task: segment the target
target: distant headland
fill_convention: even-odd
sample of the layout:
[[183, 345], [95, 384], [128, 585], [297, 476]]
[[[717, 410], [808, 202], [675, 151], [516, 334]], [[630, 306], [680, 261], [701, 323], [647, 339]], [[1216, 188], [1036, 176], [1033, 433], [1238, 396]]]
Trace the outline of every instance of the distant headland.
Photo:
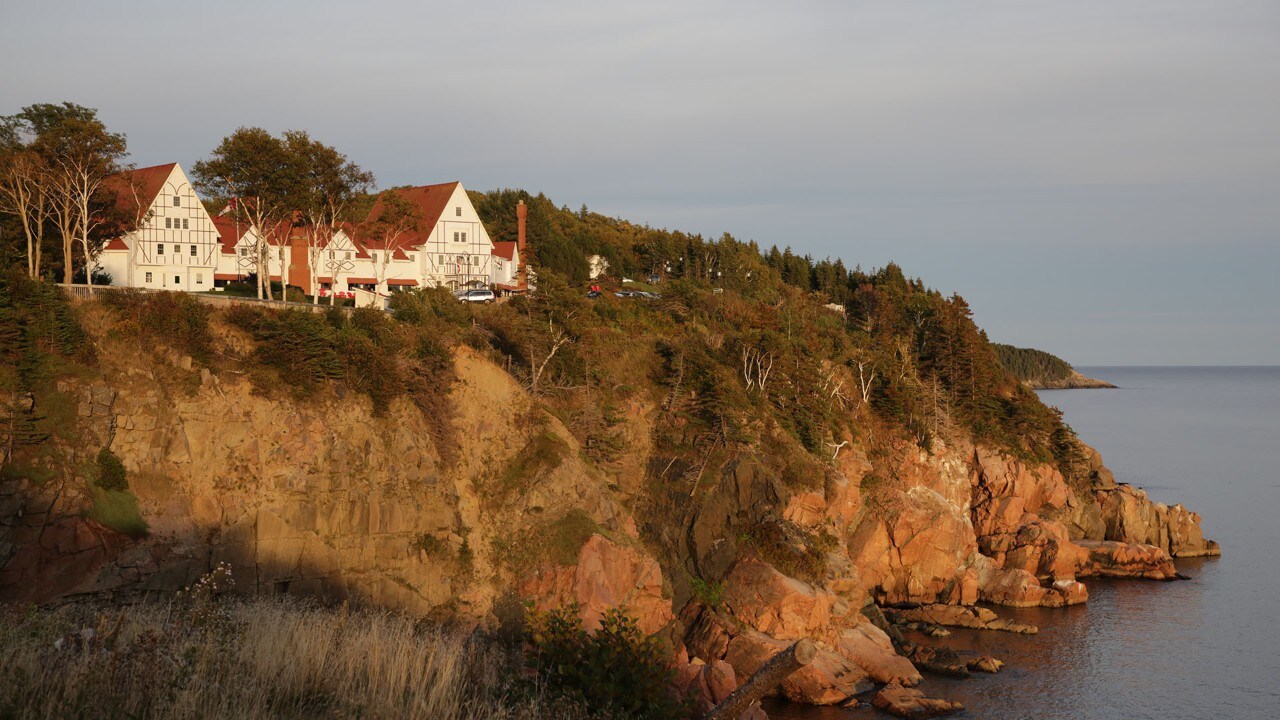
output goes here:
[[1090, 378], [1080, 373], [1064, 360], [1048, 352], [1031, 348], [1021, 348], [1005, 344], [992, 343], [1000, 361], [1007, 370], [1025, 384], [1035, 389], [1063, 389], [1116, 388], [1113, 384], [1101, 380]]

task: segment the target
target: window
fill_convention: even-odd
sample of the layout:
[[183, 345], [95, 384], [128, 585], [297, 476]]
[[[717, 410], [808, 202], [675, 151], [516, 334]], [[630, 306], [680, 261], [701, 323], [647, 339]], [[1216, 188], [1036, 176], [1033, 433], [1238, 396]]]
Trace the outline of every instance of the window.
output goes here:
[[371, 254], [372, 262], [377, 263], [378, 261], [378, 257], [377, 252], [372, 252]]
[[164, 247], [166, 247], [162, 244], [158, 244], [157, 247], [157, 254], [159, 255], [163, 255], [164, 253]]
[[462, 242], [466, 242], [467, 238], [466, 236], [466, 232], [462, 232], [461, 235], [461, 240]]
[[454, 232], [453, 235], [453, 241], [456, 242], [460, 242], [459, 238], [460, 234], [459, 232]]
[[245, 257], [249, 256], [248, 255], [248, 249], [246, 248], [240, 248], [239, 252], [240, 256]]
[[182, 222], [182, 229], [189, 229], [189, 223], [188, 219], [183, 219]]
[[191, 245], [190, 248], [190, 256], [195, 257], [197, 256], [197, 246], [195, 245]]
[[331, 260], [335, 259], [335, 251], [330, 250], [329, 252], [328, 250], [328, 258]]
[[408, 254], [407, 256], [409, 261], [411, 262], [414, 261], [414, 255], [412, 254]]
[[351, 251], [347, 251], [345, 254], [345, 258], [346, 260], [350, 260], [352, 256], [352, 255]]
[[145, 272], [145, 282], [149, 284], [153, 282], [153, 272]]
[[195, 284], [197, 285], [201, 285], [203, 284], [202, 273], [197, 273], [195, 276]]
[[180, 276], [176, 275], [174, 276], [174, 280], [175, 286], [182, 284], [181, 283], [181, 281]]
[[172, 227], [172, 218], [165, 218], [165, 227], [169, 229], [173, 228]]
[[461, 217], [462, 213], [460, 205], [455, 208], [455, 212], [456, 216]]
[[181, 200], [180, 196], [176, 195], [173, 198], [173, 207], [181, 207]]
[[438, 264], [442, 266], [445, 264], [445, 258], [444, 254], [439, 256]]

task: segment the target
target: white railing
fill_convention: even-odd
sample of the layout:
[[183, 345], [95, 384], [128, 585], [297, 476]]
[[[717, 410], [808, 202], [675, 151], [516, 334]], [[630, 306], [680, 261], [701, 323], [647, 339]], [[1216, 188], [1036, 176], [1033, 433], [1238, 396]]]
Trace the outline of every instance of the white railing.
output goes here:
[[[185, 293], [199, 302], [215, 306], [246, 305], [264, 306], [281, 309], [305, 310], [311, 312], [326, 312], [330, 307], [327, 303], [315, 304], [291, 301], [269, 300], [234, 295], [195, 293]], [[83, 299], [90, 298], [90, 287], [85, 284], [70, 284], [58, 283], [59, 287], [70, 296]], [[127, 288], [115, 286], [105, 286], [93, 285], [92, 293], [130, 291], [146, 293], [176, 292], [149, 288]], [[353, 308], [341, 306], [335, 306], [338, 310], [349, 314]]]

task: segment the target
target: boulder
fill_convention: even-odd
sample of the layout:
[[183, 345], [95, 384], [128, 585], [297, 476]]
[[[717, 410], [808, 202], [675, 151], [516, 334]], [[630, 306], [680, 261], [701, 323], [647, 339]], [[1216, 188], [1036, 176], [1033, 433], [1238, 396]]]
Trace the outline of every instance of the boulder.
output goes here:
[[724, 581], [725, 588], [722, 603], [733, 615], [751, 628], [780, 640], [794, 640], [813, 635], [825, 629], [830, 624], [835, 596], [782, 573], [760, 560], [748, 557], [741, 560], [735, 565]]
[[956, 677], [969, 677], [969, 672], [965, 664], [954, 650], [946, 647], [934, 647], [915, 645], [906, 653], [914, 665], [929, 672]]
[[1038, 630], [1035, 625], [1001, 618], [994, 612], [986, 608], [933, 604], [906, 608], [892, 608], [885, 610], [886, 616], [895, 623], [917, 622], [935, 625], [985, 630], [994, 630], [1024, 634], [1036, 634]]
[[949, 715], [963, 710], [963, 705], [957, 702], [925, 697], [921, 691], [911, 688], [906, 688], [896, 683], [887, 685], [877, 693], [872, 702], [875, 707], [899, 717], [915, 720]]
[[1180, 576], [1169, 554], [1159, 547], [1152, 545], [1111, 541], [1094, 541], [1082, 540], [1077, 543], [1089, 553], [1088, 565], [1082, 574], [1118, 577], [1129, 577], [1159, 580], [1170, 580], [1179, 578]]
[[[874, 687], [866, 672], [830, 649], [820, 646], [817, 655], [812, 663], [801, 668], [783, 681], [779, 688], [780, 693], [792, 702], [816, 705], [832, 705], [844, 702], [851, 697]], [[746, 630], [733, 638], [729, 645], [725, 660], [732, 665], [739, 678], [748, 679], [770, 658], [790, 645], [789, 641], [775, 639], [754, 630]]]
[[920, 683], [921, 675], [908, 659], [897, 654], [888, 635], [868, 621], [859, 624], [853, 628], [842, 632], [836, 647], [840, 654], [859, 667], [873, 680], [878, 683], [898, 683], [908, 687]]
[[969, 670], [988, 673], [996, 673], [1004, 666], [1004, 662], [988, 655], [984, 655], [967, 662], [966, 666]]

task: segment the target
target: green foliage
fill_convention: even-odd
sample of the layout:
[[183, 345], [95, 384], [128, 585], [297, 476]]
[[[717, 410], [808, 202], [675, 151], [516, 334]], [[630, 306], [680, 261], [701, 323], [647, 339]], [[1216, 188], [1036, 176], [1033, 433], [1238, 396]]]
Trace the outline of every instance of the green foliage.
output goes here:
[[141, 537], [147, 534], [148, 526], [141, 516], [136, 498], [131, 492], [112, 490], [89, 486], [92, 503], [85, 515], [105, 526], [131, 537]]
[[208, 322], [210, 315], [210, 308], [188, 293], [178, 292], [144, 292], [128, 289], [115, 289], [99, 293], [102, 303], [113, 310], [121, 322], [120, 331], [163, 343], [175, 350], [190, 356], [196, 361], [206, 365], [212, 362], [214, 355], [214, 345]]
[[467, 304], [458, 301], [447, 288], [437, 287], [393, 293], [388, 303], [391, 314], [399, 321], [443, 331], [448, 326], [460, 327], [470, 322], [471, 317]]
[[714, 608], [718, 608], [723, 599], [724, 587], [723, 582], [711, 582], [695, 576], [689, 576], [690, 587], [696, 600], [704, 605]]
[[788, 521], [760, 522], [749, 525], [742, 533], [741, 539], [756, 550], [763, 559], [784, 573], [811, 583], [822, 583], [827, 577], [827, 553], [835, 547], [836, 539], [827, 532], [811, 533]]
[[90, 364], [94, 355], [76, 314], [59, 288], [52, 283], [29, 279], [22, 271], [11, 269], [0, 274], [0, 390], [31, 390], [53, 378], [68, 359]]
[[1003, 367], [1019, 380], [1029, 382], [1066, 379], [1073, 371], [1072, 366], [1060, 358], [1044, 351], [1028, 348], [1020, 348], [1005, 344], [993, 343], [992, 346]]
[[559, 565], [567, 566], [576, 564], [581, 550], [591, 536], [601, 532], [599, 525], [581, 508], [573, 508], [564, 516], [550, 524], [543, 534], [545, 541], [545, 552], [551, 561]]
[[634, 620], [616, 607], [605, 612], [599, 630], [590, 634], [583, 629], [576, 604], [544, 612], [530, 611], [527, 618], [528, 663], [550, 690], [581, 702], [596, 716], [642, 720], [671, 720], [688, 717], [690, 702], [673, 697], [670, 688], [674, 672], [667, 667], [664, 648], [656, 637], [644, 637]]
[[118, 457], [109, 448], [102, 448], [97, 455], [97, 464], [98, 472], [97, 483], [103, 490], [122, 492], [128, 490], [128, 485], [125, 467]]
[[569, 446], [551, 431], [544, 429], [535, 433], [521, 450], [512, 459], [503, 472], [495, 478], [496, 482], [490, 489], [491, 501], [500, 506], [510, 495], [531, 484], [543, 474], [557, 468], [569, 454]]

